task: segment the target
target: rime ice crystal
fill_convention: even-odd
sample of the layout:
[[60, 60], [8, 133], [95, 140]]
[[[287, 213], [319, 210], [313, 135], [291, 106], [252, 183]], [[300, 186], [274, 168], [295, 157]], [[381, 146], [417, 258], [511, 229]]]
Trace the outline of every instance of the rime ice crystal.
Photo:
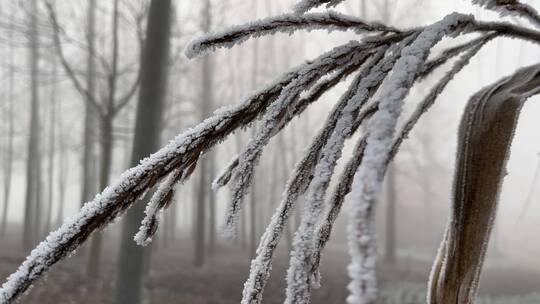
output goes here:
[[425, 28], [411, 45], [404, 48], [390, 76], [382, 85], [379, 100], [379, 109], [368, 123], [369, 135], [363, 161], [357, 171], [351, 196], [352, 206], [348, 228], [349, 249], [351, 257], [351, 262], [348, 269], [352, 281], [349, 285], [350, 295], [347, 301], [351, 304], [370, 304], [375, 303], [377, 296], [374, 262], [376, 255], [373, 221], [373, 206], [381, 187], [386, 165], [386, 160], [389, 154], [397, 120], [400, 115], [403, 101], [428, 55], [431, 48], [443, 37], [451, 33], [462, 24], [470, 21], [470, 17], [456, 13], [447, 16], [441, 21]]

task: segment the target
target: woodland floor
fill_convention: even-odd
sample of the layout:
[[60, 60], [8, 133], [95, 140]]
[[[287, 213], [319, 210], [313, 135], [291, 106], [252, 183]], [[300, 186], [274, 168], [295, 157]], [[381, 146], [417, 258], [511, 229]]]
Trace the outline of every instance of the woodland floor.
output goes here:
[[[146, 303], [150, 304], [221, 304], [238, 303], [242, 287], [249, 268], [249, 260], [242, 246], [238, 244], [230, 244], [218, 247], [215, 254], [207, 259], [206, 265], [200, 269], [192, 266], [193, 255], [191, 241], [176, 241], [176, 245], [158, 249], [152, 258], [152, 264], [145, 287]], [[116, 252], [106, 252], [103, 264], [103, 274], [95, 293], [88, 290], [88, 279], [84, 274], [84, 257], [78, 254], [55, 267], [45, 280], [41, 280], [19, 303], [45, 304], [54, 303], [112, 303], [116, 265], [115, 260]], [[383, 294], [390, 295], [384, 303], [399, 304], [422, 304], [425, 298], [422, 294], [430, 267], [429, 263], [401, 257], [396, 265], [391, 266], [380, 263], [379, 278], [384, 289]], [[533, 271], [506, 266], [486, 267], [481, 285], [481, 293], [492, 297], [522, 295], [540, 292], [540, 274]], [[314, 291], [312, 303], [344, 303], [347, 293], [346, 287], [348, 280], [346, 272], [348, 257], [345, 251], [330, 250], [323, 257], [322, 272], [323, 280], [321, 289]], [[285, 274], [287, 263], [287, 256], [285, 250], [281, 250], [274, 265], [273, 275], [265, 293], [264, 303], [282, 303], [284, 295]], [[0, 277], [4, 278], [18, 266], [24, 256], [16, 249], [18, 244], [13, 236], [11, 240], [3, 239], [0, 260]], [[118, 247], [110, 242], [108, 248]]]

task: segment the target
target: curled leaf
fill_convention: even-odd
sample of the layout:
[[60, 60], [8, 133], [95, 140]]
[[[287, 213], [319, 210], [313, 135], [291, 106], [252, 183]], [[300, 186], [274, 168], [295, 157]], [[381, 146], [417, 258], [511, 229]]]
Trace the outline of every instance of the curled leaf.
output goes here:
[[526, 99], [540, 91], [540, 65], [534, 65], [520, 70], [513, 75], [503, 79], [479, 92], [470, 99], [462, 119], [459, 132], [456, 170], [454, 180], [454, 191], [451, 215], [439, 253], [432, 270], [428, 300], [430, 304], [462, 303], [467, 304], [474, 303], [481, 271], [493, 222], [496, 214], [498, 197], [503, 179], [506, 173], [506, 165], [515, 129], [521, 109]]

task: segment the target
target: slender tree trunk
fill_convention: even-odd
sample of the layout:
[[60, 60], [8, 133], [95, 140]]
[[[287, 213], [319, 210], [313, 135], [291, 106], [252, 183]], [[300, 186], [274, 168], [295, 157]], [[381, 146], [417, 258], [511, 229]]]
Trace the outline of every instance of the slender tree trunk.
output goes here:
[[55, 63], [53, 59], [52, 81], [51, 79], [52, 85], [50, 98], [50, 102], [49, 143], [48, 186], [48, 194], [47, 215], [45, 221], [45, 234], [51, 230], [52, 213], [54, 198], [54, 174], [55, 162], [54, 164], [56, 149], [55, 145], [56, 135], [55, 123], [56, 117], [56, 92], [57, 86], [56, 82], [57, 70], [56, 61]]
[[[159, 148], [167, 80], [167, 69], [169, 57], [169, 43], [172, 5], [171, 0], [152, 0], [150, 6], [146, 36], [146, 41], [141, 63], [142, 73], [135, 127], [135, 134], [132, 155], [132, 165], [137, 165], [141, 159], [147, 156]], [[133, 236], [137, 231], [143, 217], [145, 204], [137, 204], [127, 212], [123, 222], [118, 274], [115, 304], [138, 304], [142, 302], [142, 297], [145, 251], [133, 242]]]
[[[95, 191], [95, 171], [94, 173], [96, 158], [94, 147], [97, 110], [92, 106], [91, 101], [87, 101], [85, 107], [85, 112], [83, 136], [84, 141], [83, 146], [83, 155], [82, 164], [83, 162], [81, 204], [91, 200]], [[90, 96], [95, 96], [95, 42], [96, 0], [88, 0], [87, 15], [88, 28], [87, 31], [87, 43], [88, 47], [87, 64], [87, 80], [87, 91]], [[87, 99], [91, 97], [86, 96]]]
[[[14, 50], [12, 45], [10, 43], [9, 52], [8, 98], [7, 102], [8, 104], [8, 128], [7, 145], [5, 157], [4, 178], [4, 201], [2, 217], [2, 221], [0, 229], [0, 235], [4, 236], [7, 230], [7, 221], [9, 209], [10, 194], [12, 177], [13, 159], [13, 149], [14, 127], [14, 84]], [[8, 40], [11, 42], [14, 30], [12, 21], [10, 23], [10, 27], [8, 33]]]
[[[206, 226], [207, 216], [206, 205], [208, 204], [210, 213], [209, 222], [215, 221], [215, 200], [211, 197], [214, 193], [210, 193], [210, 172], [213, 166], [213, 153], [208, 153], [205, 158], [200, 163], [200, 168], [199, 183], [197, 191], [196, 208], [196, 227], [195, 254], [194, 265], [201, 266], [204, 264], [206, 255], [210, 253], [205, 251]], [[204, 119], [209, 115], [212, 109], [213, 97], [212, 84], [213, 80], [212, 76], [212, 64], [210, 56], [205, 56], [202, 60], [202, 74], [201, 99], [201, 118]], [[205, 0], [202, 15], [202, 30], [209, 31], [211, 27], [211, 4], [209, 0]], [[209, 229], [209, 235], [210, 247], [213, 247], [215, 240], [213, 235], [215, 226], [210, 222]]]
[[[58, 206], [55, 226], [59, 226], [63, 222], [64, 216], [65, 195], [66, 191], [67, 177], [67, 169], [66, 148], [65, 136], [63, 124], [63, 118], [60, 114], [56, 121], [58, 124], [57, 129], [59, 130], [58, 135], [58, 188]], [[61, 100], [58, 100], [57, 107], [61, 110]]]
[[[208, 196], [209, 212], [209, 246], [208, 251], [209, 255], [214, 255], [216, 246], [216, 199], [214, 191], [209, 190]], [[210, 152], [206, 160], [208, 163], [208, 168], [209, 182], [211, 182], [211, 179], [216, 175], [215, 164], [215, 156], [213, 152]], [[209, 184], [208, 182], [206, 189], [210, 189], [208, 188]]]
[[[112, 162], [113, 144], [113, 125], [115, 114], [115, 106], [118, 60], [118, 46], [119, 42], [118, 37], [119, 1], [114, 0], [114, 4], [112, 20], [112, 34], [113, 38], [112, 49], [112, 70], [108, 78], [108, 97], [106, 101], [106, 110], [105, 114], [101, 115], [101, 157], [100, 180], [100, 189], [103, 190], [108, 185]], [[90, 246], [90, 253], [87, 271], [88, 275], [97, 283], [101, 271], [100, 267], [103, 238], [103, 232], [98, 232], [93, 235]]]
[[[215, 153], [211, 150], [207, 155], [205, 160], [207, 173], [208, 171], [207, 180], [203, 185], [203, 189], [206, 193], [209, 210], [209, 226], [208, 241], [209, 245], [208, 250], [208, 255], [213, 255], [215, 251], [216, 233], [216, 205], [215, 192], [210, 190], [211, 179], [215, 176]], [[213, 57], [207, 55], [202, 60], [202, 90], [201, 94], [203, 105], [203, 119], [211, 115], [214, 105], [213, 62]], [[210, 32], [212, 29], [212, 19], [213, 13], [210, 0], [206, 0], [203, 15], [203, 24], [202, 28], [204, 32]]]
[[205, 241], [206, 219], [206, 197], [207, 187], [205, 187], [208, 179], [205, 160], [202, 160], [199, 170], [199, 182], [197, 187], [195, 212], [196, 214], [195, 240], [194, 263], [195, 266], [200, 267], [204, 264], [206, 255], [205, 248]]
[[37, 31], [38, 22], [37, 17], [37, 1], [30, 1], [30, 28], [29, 32], [30, 40], [30, 52], [29, 56], [30, 68], [30, 80], [31, 94], [30, 105], [31, 109], [29, 127], [28, 156], [26, 177], [27, 183], [26, 183], [25, 206], [24, 223], [23, 246], [25, 251], [29, 251], [35, 244], [36, 233], [39, 226], [39, 214], [37, 213], [39, 204], [40, 164], [40, 151], [39, 118], [40, 112], [39, 108], [38, 77], [39, 69], [38, 65], [39, 59], [39, 49]]
[[[100, 189], [105, 189], [109, 182], [109, 178], [111, 170], [113, 146], [113, 119], [110, 115], [102, 116], [101, 125], [101, 147]], [[87, 273], [94, 281], [99, 278], [101, 270], [100, 268], [103, 237], [103, 232], [96, 232], [93, 236], [91, 241]]]

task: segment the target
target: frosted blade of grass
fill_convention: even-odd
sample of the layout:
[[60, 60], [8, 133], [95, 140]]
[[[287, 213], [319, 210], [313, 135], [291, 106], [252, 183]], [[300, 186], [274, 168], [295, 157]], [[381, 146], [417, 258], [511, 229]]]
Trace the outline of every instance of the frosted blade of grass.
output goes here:
[[347, 300], [351, 304], [363, 303], [368, 304], [376, 303], [377, 297], [377, 287], [375, 273], [375, 265], [376, 253], [373, 220], [373, 208], [382, 184], [387, 158], [389, 154], [397, 120], [401, 112], [403, 100], [408, 93], [417, 75], [426, 60], [430, 50], [442, 37], [454, 32], [470, 22], [470, 17], [458, 14], [450, 14], [441, 21], [425, 28], [411, 45], [404, 48], [390, 76], [382, 85], [379, 100], [379, 109], [370, 120], [368, 125], [369, 135], [363, 161], [355, 175], [355, 185], [351, 194], [352, 207], [349, 218], [349, 224], [347, 228], [351, 261], [348, 270], [352, 281], [349, 285], [350, 295]]
[[356, 90], [356, 88], [362, 79], [367, 76], [371, 68], [370, 64], [364, 64], [347, 90], [327, 118], [322, 128], [305, 152], [303, 157], [296, 165], [287, 183], [283, 192], [281, 201], [273, 215], [272, 218], [261, 239], [256, 253], [256, 257], [252, 261], [248, 280], [245, 282], [243, 291], [242, 304], [249, 304], [261, 303], [263, 296], [263, 292], [270, 275], [275, 248], [277, 247], [288, 219], [294, 208], [298, 198], [305, 190], [312, 178], [314, 168], [319, 158], [322, 149], [334, 130], [341, 113]]
[[[345, 196], [350, 192], [354, 174], [362, 160], [366, 142], [364, 136], [360, 140], [355, 149], [355, 153], [348, 162], [334, 190], [328, 203], [329, 208], [325, 214], [320, 224], [317, 229], [315, 243], [317, 247], [313, 260], [311, 270], [313, 276], [318, 278], [318, 270], [322, 252], [330, 237], [333, 225], [341, 209]], [[478, 43], [470, 44], [474, 46], [467, 51], [455, 62], [453, 66], [431, 90], [429, 94], [420, 102], [415, 111], [407, 121], [392, 145], [392, 149], [386, 163], [390, 163], [398, 152], [401, 145], [422, 115], [431, 107], [438, 96], [455, 75], [460, 72], [469, 61], [489, 40], [482, 38]], [[374, 108], [378, 108], [378, 105], [373, 105]]]
[[526, 19], [536, 26], [540, 28], [540, 16], [535, 8], [530, 5], [521, 2], [517, 0], [472, 0], [473, 4], [479, 5], [491, 10], [498, 12], [502, 16], [512, 16], [521, 17]]
[[259, 162], [263, 149], [268, 143], [271, 138], [280, 130], [280, 124], [284, 121], [289, 121], [292, 117], [292, 104], [300, 97], [300, 93], [315, 84], [317, 80], [339, 67], [351, 62], [361, 63], [371, 53], [371, 49], [367, 52], [369, 46], [352, 40], [350, 43], [340, 46], [325, 54], [305, 66], [301, 71], [300, 75], [285, 87], [281, 93], [277, 101], [272, 104], [265, 115], [255, 136], [251, 139], [246, 148], [240, 155], [238, 165], [235, 167], [230, 186], [231, 188], [231, 200], [230, 205], [226, 213], [225, 223], [223, 229], [223, 235], [227, 238], [232, 238], [235, 234], [238, 218], [241, 211], [242, 202], [252, 182], [255, 167]]
[[300, 30], [314, 30], [323, 29], [329, 31], [346, 31], [350, 30], [357, 33], [372, 32], [389, 32], [400, 33], [398, 29], [378, 23], [367, 23], [355, 17], [346, 15], [336, 12], [329, 11], [322, 13], [317, 13], [301, 15], [291, 14], [280, 15], [267, 18], [241, 25], [234, 26], [220, 32], [207, 34], [191, 42], [186, 49], [186, 54], [189, 59], [220, 48], [230, 48], [251, 38], [255, 38], [267, 35], [272, 35], [279, 32], [291, 34]]
[[[289, 122], [295, 117], [300, 116], [308, 106], [319, 99], [322, 95], [330, 90], [352, 73], [358, 69], [361, 64], [355, 63], [353, 63], [346, 66], [330, 76], [321, 80], [305, 95], [299, 98], [291, 107], [289, 118], [281, 121], [279, 125], [279, 131], [286, 127]], [[235, 169], [239, 163], [239, 155], [236, 155], [215, 179], [212, 186], [214, 190], [224, 186], [229, 182]]]
[[301, 223], [295, 235], [287, 278], [286, 303], [309, 303], [312, 283], [316, 283], [311, 279], [311, 259], [314, 254], [314, 236], [315, 226], [318, 222], [321, 213], [326, 192], [334, 172], [337, 161], [340, 157], [346, 139], [350, 137], [356, 128], [355, 123], [360, 111], [375, 92], [387, 74], [391, 70], [401, 51], [414, 37], [410, 37], [404, 41], [391, 47], [384, 58], [382, 57], [385, 53], [381, 52], [376, 59], [377, 64], [373, 65], [369, 72], [356, 87], [354, 95], [350, 97], [346, 107], [342, 111], [332, 135], [326, 143], [313, 173], [313, 178], [307, 191], [305, 205]]
[[134, 241], [139, 245], [144, 246], [148, 245], [152, 240], [153, 236], [157, 230], [159, 223], [161, 214], [164, 209], [168, 208], [174, 198], [174, 190], [182, 175], [182, 171], [178, 170], [175, 170], [166, 177], [160, 184], [148, 203], [145, 209], [145, 216], [142, 221], [138, 232], [134, 237]]

